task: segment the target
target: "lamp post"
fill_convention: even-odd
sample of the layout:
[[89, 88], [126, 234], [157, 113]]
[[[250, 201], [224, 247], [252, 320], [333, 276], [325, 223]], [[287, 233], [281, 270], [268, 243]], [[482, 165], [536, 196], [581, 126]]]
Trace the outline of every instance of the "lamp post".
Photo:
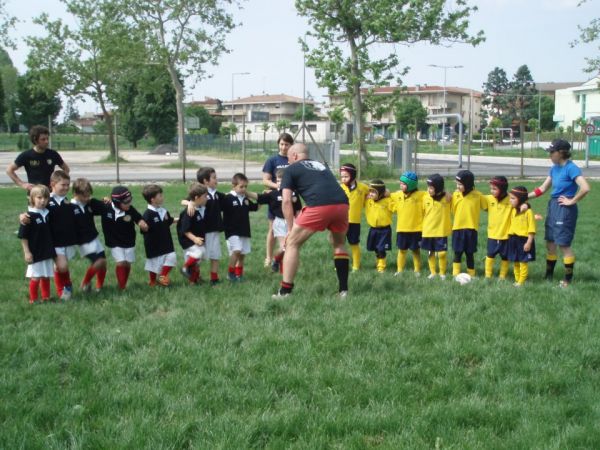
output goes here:
[[[443, 98], [443, 114], [446, 114], [446, 87], [447, 73], [447, 69], [458, 69], [464, 67], [461, 65], [457, 65], [451, 66], [431, 64], [430, 63], [429, 67], [439, 68], [444, 70], [444, 75]], [[446, 118], [442, 123], [442, 149], [444, 148], [445, 142], [445, 126]]]
[[251, 73], [247, 72], [234, 72], [236, 73], [232, 73], [231, 95], [232, 98], [231, 103], [231, 122], [233, 125], [234, 121], [234, 80], [236, 75], [248, 75]]

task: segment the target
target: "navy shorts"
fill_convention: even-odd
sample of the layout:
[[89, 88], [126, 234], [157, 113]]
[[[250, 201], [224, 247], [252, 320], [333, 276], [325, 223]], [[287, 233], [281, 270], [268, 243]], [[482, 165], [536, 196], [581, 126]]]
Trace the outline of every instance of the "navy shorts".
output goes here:
[[477, 249], [478, 234], [477, 230], [471, 229], [462, 229], [458, 230], [454, 230], [452, 233], [452, 248], [454, 252], [476, 253]]
[[547, 214], [545, 224], [545, 240], [556, 244], [560, 246], [570, 246], [573, 240], [578, 216], [578, 208], [576, 204], [571, 206], [563, 206], [559, 204], [557, 198], [552, 198], [548, 204]]
[[269, 207], [268, 209], [267, 207], [267, 217], [269, 221], [273, 221], [274, 220], [276, 216], [274, 215]]
[[508, 253], [508, 240], [489, 239], [488, 237], [487, 244], [487, 256], [491, 258], [495, 258], [498, 254], [502, 260], [506, 260]]
[[367, 242], [367, 251], [374, 251], [378, 253], [383, 253], [387, 250], [391, 250], [391, 227], [370, 227]]
[[523, 248], [524, 244], [526, 243], [528, 238], [526, 237], [514, 235], [510, 235], [508, 241], [508, 260], [515, 262], [530, 262], [535, 261], [535, 239], [532, 243], [531, 248], [529, 252], [525, 252]]
[[447, 251], [448, 247], [448, 237], [430, 237], [428, 238], [422, 238], [420, 245], [422, 249], [432, 252]]
[[348, 230], [346, 235], [348, 243], [352, 245], [354, 245], [359, 244], [360, 240], [361, 224], [359, 223], [349, 223], [349, 225]]
[[98, 260], [102, 258], [106, 258], [105, 253], [104, 251], [100, 251], [102, 252], [92, 253], [84, 256], [91, 261], [89, 262], [94, 263]]
[[418, 250], [420, 247], [420, 242], [422, 238], [422, 232], [397, 232], [397, 248], [401, 250]]

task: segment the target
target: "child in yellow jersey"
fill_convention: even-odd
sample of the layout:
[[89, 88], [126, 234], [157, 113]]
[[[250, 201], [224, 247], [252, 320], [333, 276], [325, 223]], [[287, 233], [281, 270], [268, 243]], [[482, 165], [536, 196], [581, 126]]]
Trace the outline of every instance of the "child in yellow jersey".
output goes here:
[[455, 178], [457, 189], [452, 196], [452, 210], [454, 217], [452, 229], [452, 246], [454, 253], [453, 268], [452, 273], [454, 277], [461, 272], [461, 263], [463, 252], [466, 256], [467, 272], [470, 276], [475, 276], [475, 268], [474, 255], [477, 250], [478, 232], [479, 222], [481, 209], [485, 208], [486, 202], [484, 197], [479, 191], [474, 189], [474, 176], [472, 172], [468, 170], [460, 170]]
[[436, 254], [438, 258], [440, 279], [445, 279], [446, 275], [447, 258], [448, 238], [451, 232], [451, 199], [444, 190], [444, 180], [442, 176], [438, 174], [433, 174], [427, 180], [428, 190], [427, 194], [423, 197], [423, 222], [421, 248], [428, 251], [428, 263], [430, 271], [429, 279], [435, 278], [436, 274]]
[[523, 186], [518, 186], [510, 190], [509, 196], [509, 200], [512, 207], [508, 243], [508, 259], [514, 263], [515, 286], [522, 286], [528, 277], [528, 263], [535, 260], [535, 240], [536, 226], [533, 212], [530, 207], [525, 212], [521, 212], [521, 205], [527, 202], [528, 196], [528, 190]]
[[490, 195], [484, 196], [487, 204], [488, 218], [488, 225], [487, 232], [488, 236], [487, 245], [487, 255], [485, 261], [485, 277], [490, 279], [493, 275], [494, 259], [498, 254], [501, 259], [499, 278], [503, 280], [506, 279], [509, 267], [508, 254], [508, 230], [510, 225], [511, 209], [508, 194], [508, 180], [503, 176], [495, 176], [489, 181], [490, 189]]
[[369, 192], [366, 204], [366, 214], [367, 222], [370, 227], [367, 242], [367, 250], [375, 252], [377, 260], [376, 266], [377, 272], [384, 273], [386, 266], [386, 251], [391, 250], [392, 201], [390, 197], [386, 197], [386, 188], [383, 180], [373, 180], [369, 185]]
[[427, 194], [422, 191], [418, 191], [418, 178], [416, 173], [407, 171], [400, 176], [400, 191], [391, 194], [392, 204], [392, 209], [397, 215], [397, 245], [398, 251], [396, 276], [404, 271], [408, 249], [412, 250], [414, 273], [419, 276], [421, 269], [420, 242], [422, 238], [423, 218], [423, 197]]
[[344, 164], [340, 169], [340, 176], [341, 186], [348, 197], [349, 201], [349, 226], [346, 236], [351, 249], [352, 257], [352, 271], [356, 271], [360, 269], [361, 253], [360, 246], [361, 216], [365, 206], [366, 198], [369, 192], [369, 187], [365, 184], [357, 181], [356, 176], [357, 170], [353, 164]]

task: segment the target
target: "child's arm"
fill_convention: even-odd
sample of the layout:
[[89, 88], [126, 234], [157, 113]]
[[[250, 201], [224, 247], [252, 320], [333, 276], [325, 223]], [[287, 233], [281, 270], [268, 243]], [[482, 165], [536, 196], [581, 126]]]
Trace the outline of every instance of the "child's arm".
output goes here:
[[535, 235], [534, 233], [529, 233], [528, 236], [528, 238], [525, 244], [524, 245], [524, 250], [525, 252], [529, 252], [531, 250]]
[[189, 239], [190, 241], [194, 242], [195, 245], [202, 246], [204, 242], [204, 239], [198, 236], [196, 236], [192, 233], [188, 231], [184, 233], [185, 237]]
[[30, 217], [28, 213], [21, 213], [19, 216], [19, 223], [22, 225], [29, 225], [30, 223]]
[[24, 260], [29, 264], [33, 263], [33, 255], [29, 248], [28, 239], [21, 239], [21, 242], [24, 254]]
[[254, 201], [256, 201], [258, 197], [258, 194], [254, 192], [250, 191], [246, 191], [246, 196], [250, 199]]

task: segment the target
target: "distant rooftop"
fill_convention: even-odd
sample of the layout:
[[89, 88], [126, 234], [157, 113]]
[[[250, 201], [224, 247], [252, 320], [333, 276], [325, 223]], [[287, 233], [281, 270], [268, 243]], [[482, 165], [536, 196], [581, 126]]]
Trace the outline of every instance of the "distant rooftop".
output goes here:
[[579, 86], [585, 82], [579, 81], [577, 82], [552, 82], [536, 83], [536, 89], [541, 92], [556, 91], [556, 90], [569, 88]]
[[[224, 101], [223, 105], [240, 104], [255, 104], [278, 103], [302, 103], [302, 98], [297, 97], [284, 94], [271, 95], [267, 94], [252, 96], [241, 98], [236, 99], [232, 101]], [[304, 102], [314, 104], [314, 100], [309, 99], [307, 98]]]

